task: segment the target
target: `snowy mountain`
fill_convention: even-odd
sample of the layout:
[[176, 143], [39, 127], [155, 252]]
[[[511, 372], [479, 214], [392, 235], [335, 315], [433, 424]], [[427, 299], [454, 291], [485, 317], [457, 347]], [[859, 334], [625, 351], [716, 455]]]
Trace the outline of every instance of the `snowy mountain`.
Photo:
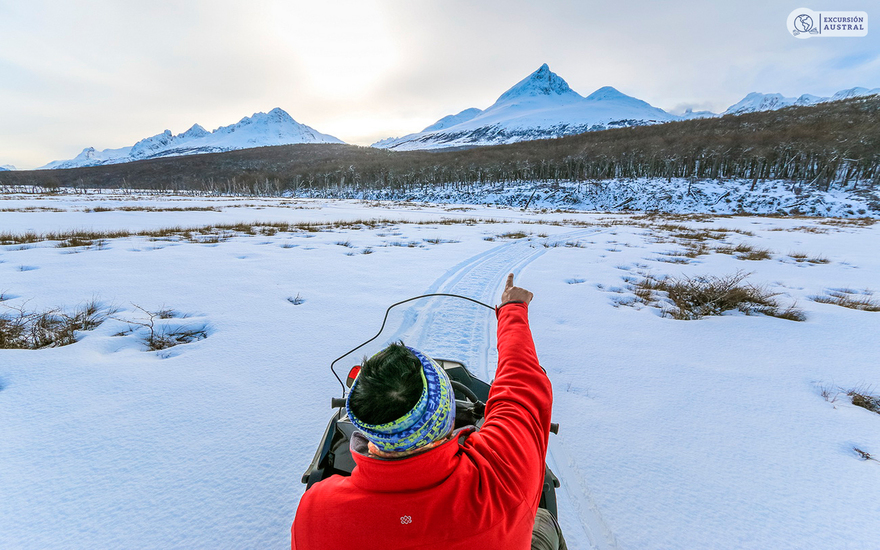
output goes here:
[[398, 138], [390, 138], [374, 143], [372, 147], [399, 150], [431, 149], [452, 147], [490, 145], [546, 138], [551, 138], [593, 130], [667, 122], [679, 118], [640, 100], [626, 95], [611, 87], [603, 87], [585, 98], [570, 88], [566, 81], [552, 72], [546, 64], [502, 94], [494, 104], [484, 110], [473, 108], [443, 118], [419, 132]]
[[197, 123], [184, 133], [173, 135], [169, 130], [141, 140], [129, 147], [99, 151], [92, 147], [85, 148], [75, 159], [52, 161], [40, 169], [58, 169], [121, 163], [154, 158], [226, 151], [266, 146], [306, 143], [345, 143], [337, 138], [318, 132], [310, 127], [295, 121], [290, 115], [280, 108], [276, 108], [267, 113], [256, 113], [250, 117], [244, 117], [238, 123], [221, 127], [210, 133]]
[[742, 100], [728, 108], [722, 115], [735, 115], [753, 112], [775, 110], [790, 106], [806, 106], [852, 98], [880, 94], [880, 88], [870, 90], [862, 87], [856, 87], [840, 91], [829, 97], [822, 97], [809, 94], [804, 94], [797, 98], [785, 97], [780, 94], [765, 94], [754, 92], [748, 94]]
[[695, 119], [716, 117], [720, 115], [713, 112], [704, 110], [700, 111], [693, 111], [692, 109], [688, 108], [683, 114], [679, 116], [679, 120], [690, 120]]
[[15, 166], [11, 165], [0, 165], [0, 171], [12, 171], [16, 170]]

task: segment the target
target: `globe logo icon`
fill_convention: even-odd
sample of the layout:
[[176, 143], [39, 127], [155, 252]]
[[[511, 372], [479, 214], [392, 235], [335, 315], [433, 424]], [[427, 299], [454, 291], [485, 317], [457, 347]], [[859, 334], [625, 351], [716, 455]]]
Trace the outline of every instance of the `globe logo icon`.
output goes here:
[[794, 26], [796, 30], [802, 33], [810, 32], [811, 29], [813, 29], [813, 19], [809, 15], [805, 14], [801, 14], [796, 17], [794, 21]]

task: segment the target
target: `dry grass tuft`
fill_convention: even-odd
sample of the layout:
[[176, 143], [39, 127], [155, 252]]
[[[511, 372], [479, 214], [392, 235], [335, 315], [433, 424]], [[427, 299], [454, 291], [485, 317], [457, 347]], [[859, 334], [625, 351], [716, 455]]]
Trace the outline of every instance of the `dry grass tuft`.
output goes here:
[[875, 224], [878, 220], [873, 218], [869, 218], [832, 218], [819, 221], [820, 224], [828, 226], [832, 226], [844, 228], [861, 227], [869, 227]]
[[880, 414], [880, 397], [868, 395], [866, 390], [852, 390], [846, 393], [851, 399], [853, 405], [861, 407], [878, 414]]
[[84, 212], [88, 213], [97, 212], [97, 213], [104, 212], [120, 211], [133, 212], [173, 212], [196, 211], [221, 211], [221, 209], [214, 207], [199, 207], [195, 206], [185, 207], [165, 207], [135, 206], [107, 207], [98, 206], [90, 208], [85, 208]]
[[528, 237], [530, 235], [520, 231], [515, 232], [508, 232], [501, 234], [497, 235], [497, 238], [508, 239], [520, 239]]
[[710, 275], [693, 277], [683, 276], [679, 278], [667, 277], [660, 279], [649, 276], [641, 280], [630, 280], [630, 289], [641, 303], [661, 308], [663, 315], [682, 320], [691, 320], [713, 315], [721, 315], [728, 311], [739, 311], [748, 315], [759, 314], [797, 321], [805, 321], [805, 315], [794, 306], [782, 308], [776, 299], [777, 293], [773, 293], [764, 288], [744, 282], [749, 274], [740, 272], [731, 275], [718, 277]]
[[873, 299], [873, 292], [867, 289], [863, 291], [858, 291], [841, 287], [840, 289], [830, 289], [826, 290], [826, 295], [820, 296], [813, 296], [809, 298], [816, 302], [836, 305], [847, 308], [865, 311], [880, 311], [880, 303]]
[[805, 253], [797, 252], [792, 252], [787, 255], [794, 260], [799, 263], [824, 264], [830, 263], [830, 260], [829, 260], [823, 256], [817, 256], [811, 257]]
[[115, 311], [104, 307], [93, 300], [68, 313], [58, 308], [42, 311], [28, 311], [23, 307], [2, 306], [8, 311], [0, 315], [0, 349], [39, 349], [69, 345], [78, 341], [78, 332], [93, 330]]
[[[91, 246], [96, 241], [130, 237], [146, 237], [154, 240], [185, 241], [204, 243], [213, 243], [222, 242], [237, 236], [272, 236], [278, 233], [312, 233], [340, 229], [363, 230], [404, 224], [413, 225], [450, 225], [454, 224], [473, 225], [480, 223], [498, 223], [490, 221], [468, 218], [466, 219], [444, 219], [440, 221], [418, 221], [379, 219], [349, 220], [324, 222], [264, 222], [221, 224], [188, 228], [177, 226], [133, 232], [127, 231], [85, 231], [81, 230], [57, 233], [42, 233], [28, 232], [22, 233], [0, 232], [0, 245], [24, 245], [48, 241], [58, 241], [57, 247], [72, 247]], [[522, 232], [499, 235], [500, 238], [520, 238], [529, 236]]]
[[790, 228], [781, 227], [777, 227], [769, 229], [768, 231], [780, 231], [791, 232], [795, 231], [808, 233], [819, 234], [827, 234], [831, 231], [829, 227], [807, 226], [798, 226]]
[[872, 395], [873, 391], [870, 387], [862, 386], [847, 390], [840, 387], [824, 385], [819, 387], [820, 395], [828, 402], [834, 404], [842, 394], [849, 397], [853, 405], [864, 408], [875, 413], [880, 414], [880, 397]]
[[733, 255], [738, 259], [742, 260], [757, 261], [770, 259], [772, 253], [769, 249], [761, 248], [756, 248], [746, 243], [741, 243], [735, 246], [724, 246], [716, 248], [715, 251], [720, 253]]

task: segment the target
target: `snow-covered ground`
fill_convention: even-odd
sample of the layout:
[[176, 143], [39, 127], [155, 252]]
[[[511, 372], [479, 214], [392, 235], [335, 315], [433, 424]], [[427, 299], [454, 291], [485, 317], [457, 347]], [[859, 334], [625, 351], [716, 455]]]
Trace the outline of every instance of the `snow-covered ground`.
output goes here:
[[[332, 360], [376, 333], [388, 304], [426, 292], [456, 292], [494, 303], [508, 271], [536, 295], [530, 313], [539, 355], [555, 386], [554, 420], [562, 425], [547, 459], [561, 478], [560, 517], [570, 548], [875, 549], [880, 541], [880, 464], [856, 451], [880, 458], [880, 415], [850, 404], [846, 390], [880, 393], [877, 365], [880, 313], [854, 310], [810, 300], [840, 288], [880, 302], [880, 224], [812, 218], [730, 217], [675, 217], [520, 210], [514, 208], [292, 199], [158, 197], [102, 195], [4, 195], [0, 201], [0, 234], [157, 229], [282, 222], [324, 224], [285, 232], [267, 227], [115, 238], [80, 247], [56, 247], [57, 241], [0, 245], [0, 308], [71, 308], [93, 299], [119, 311], [71, 346], [37, 350], [0, 350], [0, 548], [286, 548], [304, 472], [341, 389], [327, 368]], [[736, 313], [690, 321], [676, 321], [637, 301], [627, 282], [645, 275], [729, 275], [739, 271], [807, 314], [804, 322]], [[433, 300], [391, 316], [386, 335], [402, 337], [435, 355], [465, 359], [478, 374], [492, 377], [492, 315]], [[145, 310], [174, 309], [178, 316], [157, 323], [205, 327], [208, 338], [159, 352], [146, 352], [126, 321], [144, 321]], [[768, 251], [769, 259], [748, 262], [729, 252], [741, 244]]]

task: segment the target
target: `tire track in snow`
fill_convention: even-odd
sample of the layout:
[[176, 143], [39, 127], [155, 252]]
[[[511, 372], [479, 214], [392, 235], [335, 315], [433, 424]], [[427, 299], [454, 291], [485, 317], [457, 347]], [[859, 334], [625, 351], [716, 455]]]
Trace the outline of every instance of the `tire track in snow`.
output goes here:
[[[434, 356], [462, 361], [480, 377], [489, 380], [492, 376], [489, 366], [494, 364], [490, 357], [490, 348], [494, 352], [494, 335], [491, 329], [493, 312], [473, 303], [453, 298], [436, 297], [423, 300], [408, 311], [401, 327], [395, 335]], [[463, 295], [492, 305], [501, 291], [504, 276], [512, 271], [516, 276], [523, 267], [544, 253], [546, 249], [541, 244], [530, 241], [521, 240], [502, 244], [466, 260], [451, 268], [432, 284], [424, 293], [446, 293]]]
[[[581, 473], [573, 457], [566, 447], [564, 437], [551, 435], [547, 458], [548, 464], [560, 480], [560, 487], [557, 491], [558, 515], [569, 550], [588, 548], [594, 550], [615, 550], [619, 548], [615, 535], [603, 519], [584, 477]], [[579, 526], [583, 533], [577, 533], [578, 537], [569, 537], [573, 527], [576, 531]], [[589, 546], [584, 546], [585, 541]]]
[[[418, 301], [406, 311], [400, 326], [389, 341], [402, 340], [434, 357], [461, 361], [485, 381], [493, 379], [497, 356], [491, 311], [470, 302], [453, 298], [435, 297]], [[536, 260], [548, 250], [544, 243], [551, 246], [606, 231], [594, 228], [576, 230], [545, 239], [520, 240], [502, 244], [465, 260], [445, 272], [424, 293], [460, 294], [492, 305], [501, 293], [507, 273], [514, 273], [515, 279], [527, 265]], [[613, 533], [604, 521], [570, 452], [566, 449], [563, 438], [553, 435], [548, 452], [548, 462], [562, 482], [557, 494], [559, 519], [570, 550], [589, 548], [597, 550], [615, 550], [618, 546]]]

